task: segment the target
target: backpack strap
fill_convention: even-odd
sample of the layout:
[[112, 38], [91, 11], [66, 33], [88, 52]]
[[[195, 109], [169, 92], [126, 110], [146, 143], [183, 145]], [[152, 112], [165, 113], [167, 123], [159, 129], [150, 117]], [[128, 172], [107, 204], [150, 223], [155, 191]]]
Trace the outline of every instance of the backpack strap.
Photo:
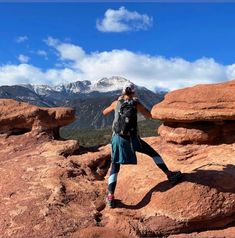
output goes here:
[[[132, 98], [131, 102], [132, 101], [134, 106], [137, 106], [138, 102], [139, 104], [139, 99], [136, 97]], [[125, 101], [125, 99], [123, 97], [119, 97], [118, 102], [120, 102], [121, 106]]]
[[131, 100], [133, 100], [133, 105], [136, 106], [138, 106], [136, 105], [140, 102], [139, 101], [137, 97], [135, 97]]
[[122, 98], [118, 100], [118, 102], [120, 105], [119, 112], [122, 105], [125, 101], [124, 98]]

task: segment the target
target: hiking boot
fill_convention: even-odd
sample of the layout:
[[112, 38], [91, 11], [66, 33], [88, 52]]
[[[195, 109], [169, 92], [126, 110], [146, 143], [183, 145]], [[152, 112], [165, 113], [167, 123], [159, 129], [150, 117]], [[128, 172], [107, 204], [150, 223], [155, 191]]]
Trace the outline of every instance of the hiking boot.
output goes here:
[[108, 194], [106, 197], [106, 203], [109, 208], [114, 208], [115, 206], [115, 202], [114, 195], [112, 194]]
[[180, 171], [173, 171], [175, 172], [171, 171], [167, 174], [168, 181], [172, 183], [172, 184], [176, 184], [179, 180], [180, 181], [183, 175], [182, 174]]

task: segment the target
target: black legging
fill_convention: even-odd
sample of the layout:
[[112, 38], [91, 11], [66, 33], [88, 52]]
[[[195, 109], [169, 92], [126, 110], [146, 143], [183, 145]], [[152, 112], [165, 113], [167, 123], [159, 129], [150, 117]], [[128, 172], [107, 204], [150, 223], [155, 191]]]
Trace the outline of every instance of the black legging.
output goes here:
[[[138, 152], [143, 153], [152, 157], [157, 166], [166, 174], [169, 170], [159, 154], [148, 144], [143, 140], [139, 137], [139, 141], [141, 146], [137, 149], [135, 150]], [[120, 170], [120, 164], [114, 163], [111, 164], [111, 168], [110, 175], [108, 181], [108, 191], [113, 194], [115, 190], [117, 181], [117, 177], [118, 173]]]
[[110, 175], [108, 181], [108, 191], [113, 194], [115, 190], [117, 181], [117, 177], [118, 173], [120, 170], [120, 164], [114, 163], [111, 164], [111, 168]]

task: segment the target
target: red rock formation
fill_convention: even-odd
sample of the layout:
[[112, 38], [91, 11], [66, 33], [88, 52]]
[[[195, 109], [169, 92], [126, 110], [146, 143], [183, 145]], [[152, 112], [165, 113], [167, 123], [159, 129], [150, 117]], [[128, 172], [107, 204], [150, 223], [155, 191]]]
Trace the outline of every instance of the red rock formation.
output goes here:
[[201, 149], [198, 145], [189, 145], [199, 148], [192, 148], [197, 151], [192, 151], [190, 160], [178, 160], [179, 155], [174, 153], [170, 148], [166, 148], [167, 144], [154, 137], [146, 139], [163, 157], [170, 169], [177, 170], [181, 170], [185, 175], [183, 181], [179, 184], [173, 187], [169, 185], [164, 174], [156, 167], [151, 158], [138, 153], [138, 166], [123, 166], [119, 174], [116, 197], [120, 200], [117, 209], [103, 212], [103, 218], [102, 220], [107, 227], [116, 227], [120, 231], [125, 231], [126, 234], [137, 236], [154, 236], [159, 237], [171, 234], [223, 228], [235, 221], [235, 163], [233, 158], [235, 157], [235, 149], [234, 145], [207, 146]]
[[[67, 108], [41, 108], [29, 105], [25, 103], [20, 103], [13, 100], [1, 100], [0, 129], [2, 133], [0, 137], [1, 152], [0, 163], [0, 180], [1, 184], [0, 191], [0, 233], [2, 237], [56, 237], [60, 235], [65, 235], [72, 232], [75, 228], [83, 228], [87, 224], [96, 225], [96, 207], [90, 207], [91, 203], [99, 197], [100, 185], [94, 186], [92, 180], [102, 172], [102, 168], [97, 172], [98, 165], [95, 162], [101, 157], [109, 156], [109, 151], [102, 148], [93, 154], [95, 157], [93, 162], [87, 162], [87, 166], [83, 169], [79, 162], [75, 162], [67, 158], [67, 156], [77, 151], [79, 147], [78, 141], [72, 140], [55, 140], [52, 136], [54, 129], [67, 124], [74, 120], [74, 110]], [[87, 202], [89, 206], [79, 206], [77, 205]], [[80, 185], [76, 180], [81, 177], [83, 178]], [[97, 207], [102, 206], [97, 201]], [[77, 156], [82, 159], [83, 155]], [[14, 129], [18, 129], [17, 134]], [[85, 156], [87, 161], [89, 156]]]
[[130, 236], [128, 236], [116, 231], [115, 229], [111, 229], [103, 227], [98, 226], [96, 227], [91, 227], [83, 229], [80, 230], [72, 234], [71, 238], [103, 238], [107, 237], [116, 238], [133, 238]]
[[[235, 155], [234, 147], [230, 145], [212, 148], [208, 147], [204, 149], [204, 154], [194, 155], [190, 162], [177, 160], [178, 155], [170, 155], [169, 151], [165, 151], [163, 145], [154, 137], [148, 140], [161, 154], [170, 168], [176, 170], [180, 169], [186, 174], [183, 182], [174, 187], [170, 186], [164, 175], [155, 165], [150, 157], [138, 154], [138, 165], [132, 165], [122, 166], [119, 176], [116, 194], [117, 202], [117, 208], [113, 210], [105, 208], [104, 198], [106, 190], [108, 176], [106, 175], [110, 153], [109, 146], [100, 148], [96, 151], [76, 151], [77, 141], [53, 141], [44, 135], [33, 137], [28, 133], [17, 136], [13, 135], [6, 138], [1, 137], [1, 156], [0, 165], [1, 169], [0, 178], [1, 183], [0, 210], [0, 233], [5, 237], [81, 237], [82, 233], [89, 237], [95, 237], [98, 231], [101, 237], [106, 237], [107, 232], [113, 232], [113, 237], [120, 237], [161, 236], [173, 233], [190, 232], [224, 227], [234, 220], [235, 187], [233, 182], [235, 172], [233, 159]], [[75, 153], [65, 158], [63, 154]]]
[[51, 108], [39, 107], [31, 105], [27, 103], [21, 102], [16, 101], [12, 99], [0, 99], [0, 133], [20, 133], [28, 131], [36, 131], [36, 133], [39, 131], [44, 131], [49, 129], [56, 131], [59, 127], [67, 125], [75, 120], [75, 110], [71, 108]]
[[[74, 110], [63, 108], [49, 109], [45, 108], [41, 109], [30, 105], [18, 103], [11, 100], [4, 100], [0, 102], [2, 106], [1, 111], [1, 131], [6, 133], [0, 134], [0, 184], [0, 231], [1, 237], [67, 237], [75, 231], [90, 226], [96, 226], [99, 221], [99, 212], [105, 205], [103, 197], [105, 192], [103, 178], [108, 168], [106, 162], [110, 155], [109, 147], [102, 147], [93, 152], [80, 148], [77, 140], [54, 140], [50, 132], [54, 126], [58, 126], [65, 125], [73, 120], [74, 114]], [[7, 131], [16, 128], [24, 128], [33, 129], [22, 134], [12, 134]], [[36, 123], [42, 126], [40, 130], [32, 126]], [[19, 115], [17, 115], [17, 108], [19, 108]], [[8, 115], [6, 110], [10, 110]], [[13, 105], [18, 107], [14, 109]]]
[[36, 136], [34, 136], [29, 132], [22, 135], [0, 136], [0, 143], [1, 147], [0, 170], [1, 170], [0, 177], [1, 184], [0, 191], [0, 233], [2, 237], [67, 237], [76, 230], [97, 225], [99, 218], [99, 212], [104, 206], [104, 187], [102, 179], [103, 174], [107, 166], [104, 162], [110, 155], [109, 148], [103, 147], [92, 153], [88, 151], [76, 156], [68, 157], [68, 155], [76, 152], [79, 146], [77, 141], [73, 140], [52, 140], [47, 134], [41, 133]]
[[174, 235], [170, 235], [169, 238], [194, 238], [198, 237], [203, 238], [234, 238], [235, 231], [235, 227], [228, 227], [230, 228], [219, 230], [213, 230], [201, 232], [195, 232], [188, 234], [182, 234]]
[[164, 100], [160, 103], [155, 105], [152, 110], [153, 117], [161, 120], [168, 121], [186, 122], [203, 121], [214, 121], [235, 120], [235, 79], [227, 82], [215, 84], [209, 84], [197, 85], [193, 87], [176, 90], [171, 92], [166, 95]]
[[151, 112], [154, 118], [165, 121], [164, 122], [159, 129], [159, 133], [166, 141], [181, 144], [193, 143], [194, 144], [207, 144], [230, 143], [235, 142], [235, 79], [224, 83], [199, 85], [174, 91], [167, 94], [162, 102], [154, 106]]
[[[231, 225], [233, 227], [225, 229], [229, 238], [235, 236], [234, 224], [235, 218], [235, 164], [234, 160], [235, 152], [235, 123], [234, 119], [235, 97], [235, 80], [224, 83], [211, 85], [197, 85], [197, 86], [174, 91], [166, 95], [165, 99], [159, 104], [155, 105], [152, 111], [152, 115], [157, 119], [164, 120], [158, 131], [160, 136], [157, 146], [158, 150], [163, 158], [172, 160], [186, 174], [183, 182], [177, 186], [177, 190], [170, 196], [175, 197], [178, 192], [179, 199], [172, 203], [172, 197], [165, 197], [166, 193], [161, 195], [167, 206], [161, 204], [163, 211], [174, 204], [174, 209], [169, 211], [171, 219], [174, 216], [170, 213], [177, 208], [178, 216], [182, 218], [180, 223], [169, 221], [169, 229], [175, 230], [172, 233], [185, 233], [198, 231], [190, 234], [170, 236], [173, 237], [208, 237], [221, 237], [222, 231], [212, 231], [216, 229], [223, 229]], [[174, 168], [174, 164], [170, 165]]]
[[[51, 135], [52, 125], [62, 125], [55, 112], [48, 118], [36, 116], [38, 125], [44, 124], [39, 120], [51, 121], [51, 126], [44, 125], [45, 130], [38, 130], [28, 126], [30, 130], [18, 135], [7, 133], [16, 127], [5, 123], [3, 132], [0, 136], [0, 233], [2, 237], [71, 237], [75, 238], [84, 237], [148, 237], [165, 237], [173, 234], [177, 237], [187, 237], [187, 233], [191, 233], [192, 237], [200, 237], [204, 234], [214, 234], [214, 237], [220, 237], [219, 229], [226, 230], [224, 234], [235, 235], [234, 228], [227, 228], [235, 222], [235, 143], [211, 145], [201, 138], [206, 136], [199, 131], [202, 125], [197, 123], [187, 129], [196, 132], [192, 135], [183, 129], [185, 124], [177, 124], [182, 127], [175, 126], [176, 135], [170, 135], [171, 131], [163, 131], [160, 137], [155, 137], [144, 139], [149, 143], [160, 153], [170, 169], [175, 170], [181, 170], [185, 175], [182, 182], [173, 187], [168, 182], [165, 176], [154, 163], [150, 157], [137, 153], [138, 159], [138, 164], [121, 166], [116, 189], [117, 208], [113, 209], [106, 208], [104, 198], [106, 193], [110, 159], [110, 145], [94, 149], [79, 148], [78, 142], [74, 140], [55, 140]], [[216, 133], [210, 126], [205, 133], [211, 138], [216, 138]], [[7, 118], [7, 113], [3, 106], [1, 114]], [[15, 115], [10, 121], [18, 122], [16, 110]], [[30, 119], [21, 124], [29, 125]], [[197, 144], [192, 143], [192, 138], [196, 138]], [[62, 109], [69, 113], [67, 119], [72, 117], [67, 110]], [[229, 126], [226, 132], [229, 136]]]

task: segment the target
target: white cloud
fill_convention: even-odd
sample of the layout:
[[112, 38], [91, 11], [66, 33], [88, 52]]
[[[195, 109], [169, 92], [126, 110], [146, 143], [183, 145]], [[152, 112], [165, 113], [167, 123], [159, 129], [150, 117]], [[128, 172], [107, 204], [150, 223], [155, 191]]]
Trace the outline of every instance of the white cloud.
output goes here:
[[25, 55], [21, 54], [18, 56], [18, 61], [19, 59], [20, 63], [27, 63], [29, 60], [31, 58]]
[[76, 62], [83, 59], [86, 55], [83, 49], [79, 46], [78, 46], [71, 44], [66, 43], [62, 43], [55, 46], [56, 49], [60, 55], [61, 60], [68, 60]]
[[77, 77], [78, 75], [76, 71], [66, 68], [60, 70], [56, 69], [51, 69], [44, 71], [39, 68], [36, 67], [28, 64], [20, 64], [18, 65], [8, 65], [0, 66], [0, 85], [7, 85], [24, 84], [28, 83], [33, 84], [45, 84], [50, 85], [57, 84], [79, 80]]
[[125, 7], [121, 7], [117, 10], [109, 9], [106, 11], [103, 19], [98, 19], [96, 22], [96, 26], [99, 31], [104, 32], [120, 32], [133, 31], [146, 30], [150, 27], [152, 26], [153, 19], [147, 15], [145, 14], [141, 14], [135, 11], [132, 12], [127, 10]]
[[38, 50], [36, 53], [40, 56], [47, 57], [48, 54], [47, 53], [45, 50]]
[[0, 84], [3, 85], [11, 85], [25, 83], [36, 83], [34, 84], [40, 83], [38, 84], [45, 83], [50, 83], [50, 82], [45, 80], [44, 75], [44, 74], [41, 70], [36, 67], [26, 64], [21, 64], [17, 65], [5, 65], [0, 67]]
[[52, 37], [47, 37], [49, 38], [42, 40], [48, 45], [54, 47], [59, 44], [59, 40]]
[[57, 50], [57, 52], [60, 58], [60, 60], [67, 60], [75, 62], [85, 57], [85, 51], [79, 46], [73, 44], [60, 42], [59, 40], [51, 37], [49, 37], [43, 41], [49, 46], [52, 47]]
[[158, 56], [154, 56], [132, 52], [127, 50], [117, 50], [98, 52], [87, 53], [81, 46], [61, 42], [56, 39], [50, 38], [48, 43], [57, 53], [61, 63], [65, 66], [61, 69], [53, 68], [44, 71], [39, 68], [28, 64], [12, 65], [4, 65], [0, 66], [0, 85], [5, 84], [9, 85], [23, 83], [46, 84], [52, 85], [80, 80], [87, 80], [96, 81], [104, 77], [110, 77], [116, 75], [126, 78], [138, 85], [146, 87], [153, 90], [156, 88], [163, 88], [171, 90], [203, 83], [214, 83], [229, 80], [235, 78], [235, 64], [229, 65], [221, 65], [211, 58], [201, 58], [195, 61], [191, 62], [181, 58], [166, 58]]
[[19, 36], [16, 38], [16, 42], [19, 43], [20, 43], [24, 42], [28, 40], [28, 36], [24, 35], [25, 36]]

